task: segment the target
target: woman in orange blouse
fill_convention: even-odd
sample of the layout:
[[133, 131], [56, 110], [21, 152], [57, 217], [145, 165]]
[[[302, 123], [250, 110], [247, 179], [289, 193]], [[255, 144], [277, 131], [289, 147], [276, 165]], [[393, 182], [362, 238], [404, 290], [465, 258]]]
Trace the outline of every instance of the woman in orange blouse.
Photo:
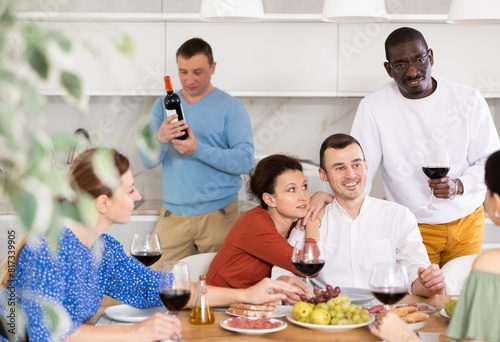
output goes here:
[[[235, 224], [227, 236], [223, 245], [211, 263], [207, 276], [207, 284], [215, 286], [238, 288], [248, 288], [271, 274], [271, 270], [274, 265], [284, 268], [301, 276], [294, 268], [291, 261], [293, 248], [287, 241], [288, 234], [295, 224], [295, 220], [306, 217], [309, 207], [309, 200], [310, 196], [307, 186], [307, 182], [303, 174], [303, 169], [298, 159], [286, 155], [276, 154], [262, 159], [250, 173], [249, 192], [260, 201], [260, 205], [242, 215]], [[319, 238], [320, 219], [306, 222], [306, 238]], [[299, 280], [295, 278], [292, 282], [306, 293], [308, 288]]]

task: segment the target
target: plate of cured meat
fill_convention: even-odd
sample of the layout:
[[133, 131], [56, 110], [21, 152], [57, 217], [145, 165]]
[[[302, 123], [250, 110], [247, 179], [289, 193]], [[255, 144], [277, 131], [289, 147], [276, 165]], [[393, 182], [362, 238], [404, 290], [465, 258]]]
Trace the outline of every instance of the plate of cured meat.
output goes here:
[[[416, 307], [418, 312], [426, 313], [429, 315], [433, 314], [435, 312], [439, 311], [439, 309], [429, 304], [423, 303], [404, 303], [400, 304], [395, 304], [394, 307], [396, 308], [412, 306], [412, 307]], [[384, 305], [380, 304], [376, 305], [363, 307], [363, 309], [366, 309], [369, 313], [373, 314], [377, 314], [381, 313], [384, 309]]]
[[220, 322], [221, 327], [227, 330], [244, 334], [253, 335], [258, 335], [276, 332], [285, 329], [287, 325], [287, 323], [281, 320], [265, 317], [232, 317], [224, 320]]

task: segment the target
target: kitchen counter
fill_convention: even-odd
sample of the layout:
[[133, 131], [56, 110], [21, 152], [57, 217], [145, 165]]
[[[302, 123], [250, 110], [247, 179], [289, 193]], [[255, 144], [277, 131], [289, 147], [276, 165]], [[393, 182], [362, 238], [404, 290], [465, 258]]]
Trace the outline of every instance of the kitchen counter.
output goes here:
[[[162, 200], [148, 200], [142, 201], [141, 199], [141, 203], [136, 208], [133, 213], [133, 215], [159, 215], [163, 202]], [[10, 203], [0, 203], [0, 215], [15, 215], [17, 211], [15, 211]]]
[[134, 210], [133, 215], [159, 215], [163, 202], [162, 200], [146, 200], [143, 202], [138, 206]]

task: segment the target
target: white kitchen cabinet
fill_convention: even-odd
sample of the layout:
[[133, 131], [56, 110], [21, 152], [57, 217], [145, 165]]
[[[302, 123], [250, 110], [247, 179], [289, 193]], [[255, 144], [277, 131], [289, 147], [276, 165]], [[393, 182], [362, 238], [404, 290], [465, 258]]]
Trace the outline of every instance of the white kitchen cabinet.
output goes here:
[[[213, 49], [214, 59], [217, 63], [213, 81], [218, 87], [233, 94], [248, 92], [254, 94], [281, 94], [279, 93], [322, 94], [335, 95], [337, 88], [337, 26], [320, 23], [265, 23], [261, 24], [195, 23], [166, 22], [166, 47], [167, 73], [177, 75], [175, 52], [181, 44], [192, 37], [199, 37], [209, 42]], [[181, 88], [177, 77], [173, 77], [175, 90]]]
[[[50, 28], [60, 29], [73, 41], [76, 52], [72, 58], [60, 58], [59, 67], [63, 66], [73, 68], [79, 73], [86, 91], [92, 95], [113, 95], [117, 94], [138, 95], [146, 95], [162, 93], [164, 88], [163, 77], [165, 73], [165, 22], [139, 22], [133, 21], [127, 22], [77, 21], [71, 22], [49, 22]], [[134, 55], [123, 54], [117, 49], [117, 45], [124, 36], [128, 36], [133, 41], [134, 49]], [[61, 90], [57, 80], [52, 79], [46, 84], [41, 84], [40, 88], [42, 92], [49, 94], [59, 94]]]
[[[88, 95], [164, 95], [163, 74], [173, 75], [174, 89], [180, 89], [175, 56], [176, 51], [183, 42], [192, 37], [201, 37], [212, 45], [217, 66], [213, 81], [217, 86], [235, 96], [310, 97], [362, 97], [377, 89], [390, 80], [383, 67], [385, 59], [384, 42], [389, 33], [398, 27], [410, 26], [420, 30], [433, 50], [435, 59], [433, 75], [478, 88], [486, 98], [500, 98], [500, 44], [496, 43], [500, 34], [500, 25], [462, 25], [446, 24], [441, 15], [437, 20], [430, 16], [395, 17], [386, 23], [337, 24], [320, 22], [319, 15], [268, 15], [269, 20], [258, 23], [206, 23], [198, 21], [197, 13], [57, 13], [50, 16], [39, 24], [62, 28], [80, 48], [73, 60], [59, 59], [57, 66], [73, 65], [80, 71]], [[135, 55], [131, 57], [119, 53], [114, 44], [124, 33], [134, 41]], [[39, 87], [41, 92], [47, 94], [61, 94], [60, 86], [53, 80]], [[39, 14], [24, 13], [20, 20], [31, 20]]]

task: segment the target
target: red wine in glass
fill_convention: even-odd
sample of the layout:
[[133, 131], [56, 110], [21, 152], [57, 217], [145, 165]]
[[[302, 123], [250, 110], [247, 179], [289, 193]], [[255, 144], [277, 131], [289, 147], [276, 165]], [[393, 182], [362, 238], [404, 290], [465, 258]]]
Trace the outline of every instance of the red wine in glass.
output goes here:
[[146, 252], [138, 251], [140, 252], [131, 253], [132, 257], [133, 256], [146, 266], [150, 266], [152, 265], [159, 260], [162, 254], [161, 252]]
[[405, 297], [407, 293], [407, 289], [403, 288], [393, 287], [395, 288], [387, 287], [373, 287], [371, 290], [372, 294], [381, 302], [390, 305], [397, 303]]
[[307, 239], [304, 241], [297, 241], [292, 252], [292, 263], [295, 269], [306, 278], [306, 284], [309, 289], [309, 297], [313, 296], [312, 290], [310, 282], [310, 277], [317, 275], [321, 270], [324, 267], [325, 261], [324, 253], [320, 242], [313, 239]]
[[[450, 170], [450, 166], [448, 153], [441, 151], [436, 151], [431, 154], [427, 156], [425, 160], [424, 165], [422, 169], [426, 176], [432, 179], [438, 179], [446, 176]], [[421, 208], [429, 210], [440, 210], [432, 204], [432, 198], [434, 194], [432, 187], [431, 192], [428, 204]]]
[[[159, 282], [159, 297], [165, 307], [169, 310], [169, 314], [176, 317], [178, 312], [189, 302], [191, 291], [190, 292], [191, 287], [188, 264], [184, 262], [176, 261], [169, 261], [162, 264]], [[185, 340], [178, 339], [174, 334], [173, 340], [181, 342]]]
[[159, 293], [160, 299], [165, 307], [170, 311], [168, 312], [175, 315], [184, 307], [185, 307], [189, 300], [191, 294], [190, 290], [174, 289], [162, 289]]
[[312, 260], [314, 261], [307, 262], [303, 261], [293, 262], [293, 265], [296, 270], [303, 275], [311, 277], [319, 273], [324, 266], [325, 264], [326, 263], [322, 260]]
[[423, 172], [431, 179], [438, 179], [446, 176], [448, 173], [450, 169], [449, 167], [431, 167], [433, 166], [425, 167], [426, 166], [422, 167]]
[[134, 234], [131, 246], [131, 255], [138, 259], [142, 263], [146, 266], [150, 266], [159, 260], [162, 254], [162, 248], [160, 242], [159, 237], [157, 233], [148, 233], [140, 232]]
[[407, 292], [408, 282], [408, 274], [405, 266], [396, 262], [391, 262], [387, 263], [375, 264], [370, 275], [369, 286], [370, 290], [377, 299], [385, 305], [386, 310], [390, 310], [390, 305], [397, 303], [400, 300], [404, 298]]

